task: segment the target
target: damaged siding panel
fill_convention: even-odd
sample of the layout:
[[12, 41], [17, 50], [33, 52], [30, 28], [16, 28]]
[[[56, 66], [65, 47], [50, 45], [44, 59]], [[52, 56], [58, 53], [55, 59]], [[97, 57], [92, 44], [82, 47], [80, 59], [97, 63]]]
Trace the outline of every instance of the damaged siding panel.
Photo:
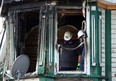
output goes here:
[[111, 11], [112, 15], [111, 16], [111, 37], [112, 41], [111, 39], [112, 45], [111, 44], [112, 49], [111, 51], [112, 53], [112, 60], [111, 58], [112, 64], [112, 81], [116, 81], [116, 10]]

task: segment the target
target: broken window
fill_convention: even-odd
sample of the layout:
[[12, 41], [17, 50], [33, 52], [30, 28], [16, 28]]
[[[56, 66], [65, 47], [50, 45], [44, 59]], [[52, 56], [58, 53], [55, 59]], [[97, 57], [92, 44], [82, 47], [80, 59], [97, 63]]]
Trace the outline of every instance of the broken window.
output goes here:
[[[57, 10], [56, 16], [57, 24], [56, 28], [57, 26], [57, 46], [56, 51], [57, 49], [56, 55], [57, 69], [58, 73], [63, 73], [67, 72], [71, 73], [72, 71], [72, 73], [76, 71], [78, 72], [79, 71], [83, 71], [84, 73], [85, 69], [85, 59], [84, 61], [85, 56], [84, 53], [85, 55], [84, 44], [84, 39], [81, 37], [79, 37], [78, 33], [80, 33], [80, 30], [83, 30], [85, 23], [85, 18], [83, 16], [82, 9], [78, 7], [77, 8], [73, 7], [68, 7], [64, 6], [66, 7], [59, 7], [55, 10]], [[65, 37], [66, 32], [67, 34]]]
[[39, 45], [39, 41], [40, 37], [39, 39], [40, 34], [39, 29], [39, 11], [35, 11], [37, 10], [33, 11], [23, 12], [18, 13], [18, 19], [17, 23], [18, 21], [18, 27], [17, 25], [15, 29], [16, 31], [15, 33], [16, 37], [15, 35], [16, 39], [15, 38], [16, 46], [16, 57], [17, 57], [22, 54], [27, 54], [25, 55], [29, 56], [30, 61], [30, 65], [28, 71], [28, 72], [32, 72], [36, 71], [36, 66], [38, 54], [39, 48], [38, 50]]

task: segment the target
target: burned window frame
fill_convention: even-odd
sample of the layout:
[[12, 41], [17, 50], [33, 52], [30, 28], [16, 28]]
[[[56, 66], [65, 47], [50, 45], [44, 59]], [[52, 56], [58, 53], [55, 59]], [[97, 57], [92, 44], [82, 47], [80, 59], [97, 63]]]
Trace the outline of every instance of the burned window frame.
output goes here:
[[[11, 16], [13, 20], [13, 36], [15, 37], [13, 38], [15, 44], [14, 44], [14, 54], [12, 55], [13, 56], [12, 59], [9, 60], [13, 60], [13, 61], [16, 60], [17, 57], [21, 54], [21, 50], [19, 54], [17, 50], [18, 48], [17, 48], [18, 40], [15, 41], [15, 39], [17, 39], [17, 37], [19, 37], [19, 34], [17, 34], [19, 32], [20, 33], [20, 31], [18, 29], [20, 27], [18, 26], [18, 22], [19, 20], [18, 20], [18, 15], [19, 13], [31, 12], [31, 11], [38, 11], [38, 13], [40, 13], [40, 6], [41, 6], [41, 3], [32, 4], [32, 5], [31, 4], [28, 4], [28, 7], [27, 4], [25, 5], [20, 6], [19, 4], [18, 6], [12, 7], [9, 9], [10, 11], [9, 13], [11, 13], [11, 15], [8, 16]], [[38, 59], [39, 59], [39, 53], [37, 52], [37, 58], [36, 57], [37, 61], [36, 61], [36, 64], [38, 63]], [[34, 72], [38, 71], [38, 65], [37, 64]], [[40, 23], [40, 21], [38, 21], [38, 24]], [[40, 18], [38, 18], [39, 20]], [[23, 48], [21, 48], [22, 50]], [[17, 53], [18, 53], [18, 56]], [[29, 5], [31, 5], [29, 6]], [[32, 5], [34, 5], [32, 6]], [[12, 15], [14, 15], [12, 16]], [[39, 6], [38, 6], [39, 5]], [[40, 14], [39, 14], [40, 15]], [[12, 22], [11, 22], [12, 23]], [[9, 23], [10, 24], [10, 23]], [[18, 35], [18, 36], [17, 36]], [[19, 47], [20, 48], [20, 47]], [[16, 49], [17, 48], [17, 49]]]

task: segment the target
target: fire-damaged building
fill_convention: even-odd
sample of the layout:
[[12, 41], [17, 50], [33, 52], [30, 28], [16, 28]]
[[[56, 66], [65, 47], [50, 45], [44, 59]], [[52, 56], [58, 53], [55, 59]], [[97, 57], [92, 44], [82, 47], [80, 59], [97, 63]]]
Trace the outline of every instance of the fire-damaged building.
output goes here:
[[4, 18], [2, 30], [3, 34], [0, 43], [0, 60], [4, 65], [2, 75], [4, 81], [17, 81], [15, 80], [22, 81], [116, 81], [116, 59], [115, 55], [116, 51], [116, 44], [115, 39], [116, 41], [116, 35], [115, 31], [116, 31], [115, 25], [116, 17], [115, 18], [116, 12], [116, 4], [112, 2], [113, 3], [103, 0], [2, 0], [1, 3], [0, 15]]

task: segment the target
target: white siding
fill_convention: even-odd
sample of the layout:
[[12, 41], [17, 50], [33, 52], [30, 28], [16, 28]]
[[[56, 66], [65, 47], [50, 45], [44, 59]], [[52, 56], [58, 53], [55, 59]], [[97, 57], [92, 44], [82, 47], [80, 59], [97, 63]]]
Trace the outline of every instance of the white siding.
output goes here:
[[[106, 10], [102, 9], [102, 63], [101, 61], [102, 65], [101, 64], [102, 67], [102, 76], [105, 76], [105, 11]], [[104, 80], [103, 79], [103, 81], [104, 81]]]
[[112, 10], [114, 11], [111, 11], [111, 15], [112, 13], [111, 18], [111, 40], [112, 38], [111, 43], [112, 43], [111, 45], [111, 49], [112, 55], [111, 56], [112, 60], [111, 58], [112, 64], [112, 81], [116, 81], [116, 10]]
[[[111, 56], [112, 60], [111, 58], [112, 66], [112, 81], [116, 81], [116, 9], [115, 11], [111, 11], [112, 15], [111, 16], [111, 54], [112, 54]], [[102, 76], [105, 76], [105, 12], [106, 11], [102, 10]]]
[[104, 0], [112, 3], [116, 3], [116, 0]]

